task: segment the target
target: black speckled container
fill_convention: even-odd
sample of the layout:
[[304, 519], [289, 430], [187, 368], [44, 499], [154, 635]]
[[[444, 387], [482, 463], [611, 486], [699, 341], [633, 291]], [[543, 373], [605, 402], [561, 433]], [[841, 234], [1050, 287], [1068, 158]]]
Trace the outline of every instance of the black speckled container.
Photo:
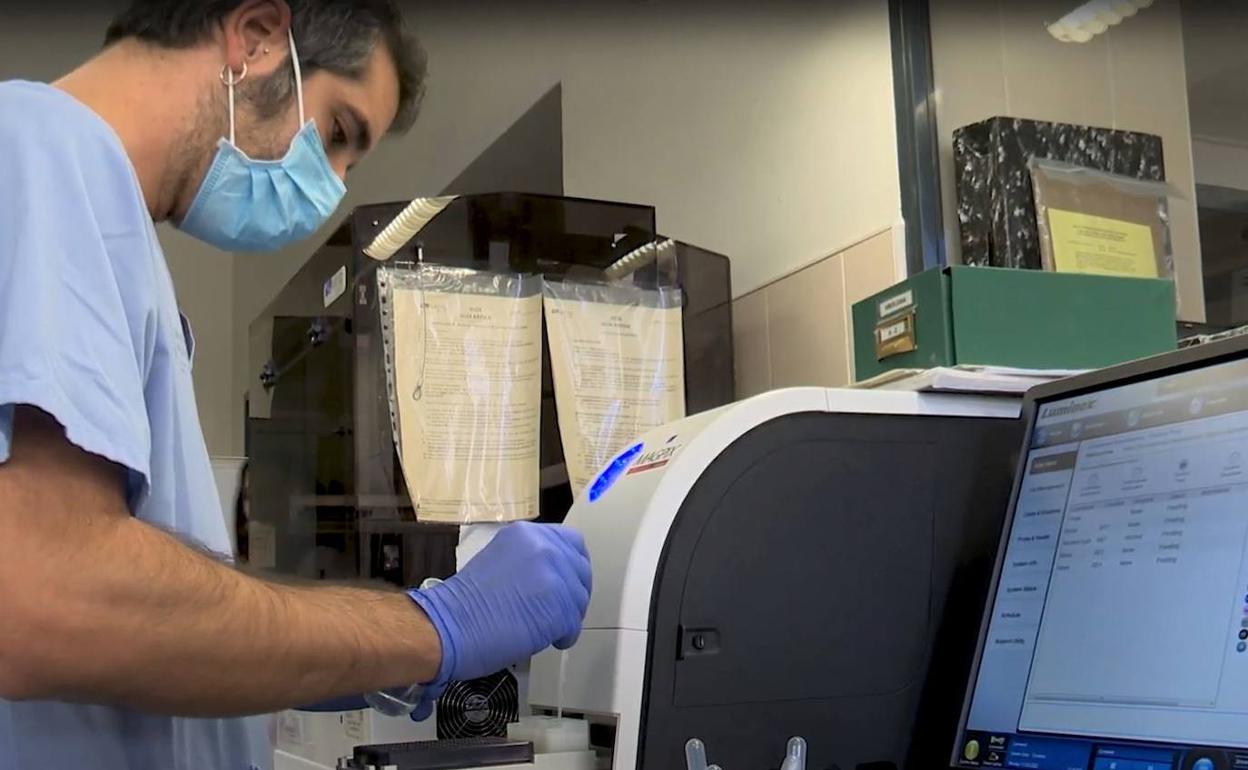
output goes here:
[[1032, 183], [1027, 164], [1031, 156], [1052, 159], [1151, 181], [1165, 181], [1162, 140], [1159, 136], [1143, 133], [1005, 117], [996, 117], [957, 129], [954, 134], [955, 167], [963, 264], [1012, 268], [1041, 269], [1041, 258]]

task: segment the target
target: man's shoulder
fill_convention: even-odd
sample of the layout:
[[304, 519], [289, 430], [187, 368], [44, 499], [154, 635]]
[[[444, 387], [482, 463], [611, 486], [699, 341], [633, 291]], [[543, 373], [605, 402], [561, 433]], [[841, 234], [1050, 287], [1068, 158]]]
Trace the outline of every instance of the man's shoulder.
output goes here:
[[122, 164], [127, 163], [124, 149], [110, 126], [94, 112], [65, 92], [48, 84], [19, 80], [0, 81], [0, 151], [14, 158], [29, 157], [43, 149], [53, 150], [63, 159], [88, 153], [96, 157]]
[[[98, 234], [133, 233], [143, 236], [151, 224], [139, 183], [122, 142], [107, 122], [69, 94], [46, 84], [21, 81], [0, 81], [0, 177], [7, 181], [0, 189], [0, 210], [15, 196], [28, 202], [23, 219], [12, 226], [39, 227], [56, 226], [56, 222], [95, 221]], [[4, 213], [0, 211], [0, 223], [4, 222]]]

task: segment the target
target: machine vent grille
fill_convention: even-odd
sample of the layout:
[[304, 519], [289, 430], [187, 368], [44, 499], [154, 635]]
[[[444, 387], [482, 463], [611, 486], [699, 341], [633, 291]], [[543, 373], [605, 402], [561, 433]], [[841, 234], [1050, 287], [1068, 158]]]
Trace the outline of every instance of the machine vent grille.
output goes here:
[[450, 684], [437, 703], [437, 735], [439, 739], [486, 737], [506, 737], [508, 724], [518, 720], [519, 702], [517, 679], [510, 671], [506, 670], [487, 677]]

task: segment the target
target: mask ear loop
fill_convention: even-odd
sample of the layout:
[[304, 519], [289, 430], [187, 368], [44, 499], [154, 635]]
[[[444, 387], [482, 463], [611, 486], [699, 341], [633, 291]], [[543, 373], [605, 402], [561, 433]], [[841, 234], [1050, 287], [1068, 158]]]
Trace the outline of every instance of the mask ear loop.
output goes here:
[[245, 60], [241, 71], [236, 77], [228, 64], [223, 67], [219, 75], [222, 82], [226, 85], [228, 92], [228, 104], [230, 129], [229, 140], [231, 145], [235, 145], [235, 105], [234, 86], [242, 82], [246, 76], [249, 69]]
[[294, 69], [299, 117], [299, 124], [298, 128], [302, 129], [305, 124], [304, 102], [302, 84], [301, 69], [292, 30], [288, 28], [288, 36], [290, 48], [290, 54]]

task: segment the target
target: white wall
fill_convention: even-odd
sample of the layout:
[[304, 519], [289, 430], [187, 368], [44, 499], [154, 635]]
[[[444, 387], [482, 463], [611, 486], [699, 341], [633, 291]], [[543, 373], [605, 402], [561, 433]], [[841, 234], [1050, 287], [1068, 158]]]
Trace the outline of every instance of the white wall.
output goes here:
[[[159, 231], [181, 307], [193, 326], [197, 344], [194, 377], [200, 415], [210, 454], [232, 454], [241, 443], [240, 411], [233, 396], [233, 257], [202, 245], [164, 226]], [[99, 51], [106, 24], [121, 0], [107, 0], [92, 5], [50, 6], [48, 10], [31, 10], [31, 4], [22, 3], [20, 9], [0, 7], [0, 80], [15, 78], [43, 81], [52, 81]]]
[[[552, 86], [563, 83], [565, 186], [567, 194], [653, 204], [663, 233], [730, 255], [736, 295], [742, 295], [890, 226], [898, 218], [899, 196], [887, 3], [871, 0], [820, 3], [786, 0], [755, 9], [686, 0], [649, 3], [546, 3], [543, 11], [526, 4], [408, 3], [409, 17], [429, 52], [431, 74], [425, 110], [409, 136], [384, 143], [349, 179], [351, 191], [339, 218], [353, 205], [437, 193]], [[311, 245], [267, 257], [238, 255], [235, 272], [235, 362], [238, 399], [248, 384], [246, 326], [309, 255]]]
[[932, 0], [931, 15], [934, 71], [947, 245], [954, 260], [960, 256], [952, 143], [954, 129], [996, 115], [1083, 124], [1155, 133], [1163, 138], [1167, 178], [1185, 198], [1171, 201], [1172, 231], [1179, 288], [1180, 315], [1184, 320], [1203, 321], [1204, 307], [1200, 244], [1196, 217], [1191, 128], [1189, 118], [1182, 18], [1178, 0], [1164, 0], [1086, 44], [1061, 43], [1049, 36], [1044, 26], [1072, 8], [1071, 0], [976, 0]]
[[891, 225], [900, 214], [890, 40], [885, 2], [800, 3], [788, 12], [747, 12], [727, 3], [723, 15], [665, 10], [659, 4], [646, 16], [613, 25], [608, 35], [582, 42], [581, 64], [565, 73], [565, 183], [569, 194], [654, 203], [663, 232], [732, 256], [735, 293], [744, 294]]

